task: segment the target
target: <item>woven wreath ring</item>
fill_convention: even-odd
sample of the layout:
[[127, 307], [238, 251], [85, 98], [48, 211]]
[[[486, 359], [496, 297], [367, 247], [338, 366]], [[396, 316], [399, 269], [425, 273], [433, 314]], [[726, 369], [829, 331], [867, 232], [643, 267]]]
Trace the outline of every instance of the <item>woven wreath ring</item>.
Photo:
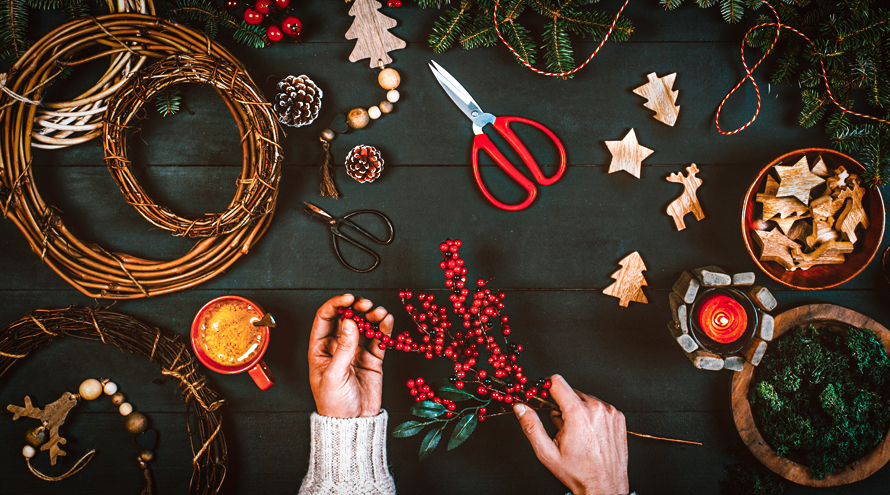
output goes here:
[[[243, 228], [273, 210], [280, 173], [280, 155], [277, 145], [265, 137], [275, 135], [276, 120], [269, 105], [244, 71], [229, 62], [200, 54], [185, 54], [170, 56], [138, 74], [111, 99], [104, 120], [104, 142], [105, 158], [109, 171], [127, 200], [148, 221], [179, 236], [210, 237], [233, 232]], [[133, 173], [131, 161], [127, 157], [127, 139], [132, 121], [138, 117], [145, 103], [152, 101], [155, 95], [181, 83], [199, 83], [212, 85], [230, 108], [242, 135], [243, 166], [234, 197], [224, 212], [205, 215], [192, 220], [178, 216], [167, 207], [157, 205], [140, 185]]]
[[[35, 116], [35, 129], [32, 133], [32, 147], [47, 149], [57, 149], [85, 142], [102, 135], [102, 116], [106, 108], [105, 99], [112, 95], [125, 81], [130, 74], [140, 69], [147, 60], [146, 56], [123, 52], [113, 56], [106, 71], [93, 86], [70, 101], [49, 102], [43, 101]], [[139, 12], [145, 14], [155, 15], [155, 10], [152, 0], [105, 0], [111, 13], [124, 12]]]
[[0, 378], [14, 365], [37, 350], [65, 337], [69, 337], [101, 342], [144, 357], [159, 364], [162, 374], [177, 381], [186, 407], [186, 426], [191, 444], [193, 472], [187, 494], [194, 495], [214, 494], [218, 492], [225, 478], [227, 463], [227, 448], [221, 425], [222, 416], [219, 409], [225, 402], [217, 393], [207, 387], [205, 377], [199, 372], [197, 363], [180, 336], [170, 331], [151, 327], [130, 316], [106, 310], [94, 310], [82, 307], [70, 307], [66, 309], [36, 310], [0, 330]]
[[[271, 223], [276, 195], [265, 206], [265, 215], [235, 231], [199, 241], [182, 257], [172, 261], [144, 259], [124, 253], [112, 253], [100, 246], [83, 242], [67, 229], [57, 209], [44, 201], [38, 192], [32, 173], [31, 136], [36, 106], [46, 87], [67, 66], [76, 66], [99, 58], [127, 52], [159, 59], [178, 54], [200, 53], [231, 64], [246, 74], [243, 66], [224, 49], [201, 32], [154, 17], [138, 14], [115, 14], [96, 18], [83, 18], [60, 26], [35, 43], [14, 65], [0, 100], [0, 177], [4, 190], [0, 192], [2, 212], [25, 236], [32, 250], [55, 272], [82, 293], [93, 298], [130, 299], [154, 296], [189, 288], [208, 280], [227, 269], [256, 243]], [[246, 162], [255, 163], [259, 155], [274, 157], [279, 165], [281, 159], [277, 128], [249, 127], [245, 119], [238, 117], [247, 113], [233, 104], [232, 109], [239, 127]], [[95, 46], [102, 50], [77, 58], [80, 51]], [[277, 187], [277, 174], [264, 182], [273, 187]]]

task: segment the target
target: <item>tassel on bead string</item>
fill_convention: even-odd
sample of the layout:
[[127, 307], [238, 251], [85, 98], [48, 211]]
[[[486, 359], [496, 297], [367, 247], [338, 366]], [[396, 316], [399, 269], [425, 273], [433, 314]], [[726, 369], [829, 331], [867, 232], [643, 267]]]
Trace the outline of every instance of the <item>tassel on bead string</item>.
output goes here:
[[142, 469], [145, 480], [145, 486], [139, 495], [155, 495], [155, 489], [152, 476], [151, 470], [147, 462], [140, 459], [138, 461]]
[[322, 181], [320, 185], [320, 195], [336, 198], [339, 198], [339, 193], [334, 183], [331, 168], [333, 159], [330, 149], [330, 145], [329, 141], [323, 138], [319, 138], [322, 144], [324, 154], [322, 168], [321, 166]]

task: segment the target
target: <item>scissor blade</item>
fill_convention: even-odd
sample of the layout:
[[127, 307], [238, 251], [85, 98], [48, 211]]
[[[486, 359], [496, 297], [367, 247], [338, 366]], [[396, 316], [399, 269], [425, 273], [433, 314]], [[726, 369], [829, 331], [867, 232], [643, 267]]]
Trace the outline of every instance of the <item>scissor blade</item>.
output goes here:
[[321, 220], [326, 222], [334, 219], [334, 217], [329, 214], [325, 211], [310, 203], [304, 202], [303, 210], [311, 215], [321, 219]]
[[479, 106], [462, 85], [455, 80], [447, 71], [434, 61], [431, 60], [428, 65], [439, 83], [443, 88], [446, 93], [468, 118], [481, 127], [484, 123], [481, 126], [477, 121], [484, 113]]

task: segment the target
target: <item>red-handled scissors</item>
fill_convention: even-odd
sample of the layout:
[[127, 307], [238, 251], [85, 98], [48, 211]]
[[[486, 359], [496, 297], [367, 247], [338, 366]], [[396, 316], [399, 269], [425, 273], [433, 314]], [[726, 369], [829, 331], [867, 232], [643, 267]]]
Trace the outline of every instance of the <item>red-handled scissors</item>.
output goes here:
[[[504, 210], [517, 211], [528, 207], [534, 200], [537, 194], [536, 182], [544, 187], [555, 183], [564, 174], [566, 163], [566, 155], [564, 147], [554, 133], [540, 123], [526, 118], [511, 116], [495, 116], [484, 112], [466, 90], [446, 71], [434, 61], [430, 61], [429, 66], [434, 75], [447, 94], [473, 123], [472, 128], [475, 135], [473, 143], [473, 168], [476, 181], [485, 197], [496, 206]], [[560, 154], [560, 165], [556, 173], [550, 177], [545, 177], [539, 166], [523, 143], [509, 127], [512, 122], [528, 124], [544, 132], [556, 145]], [[508, 205], [497, 200], [488, 190], [483, 183], [480, 172], [478, 158], [481, 151], [485, 152], [515, 181], [528, 192], [527, 198], [519, 204]], [[535, 183], [518, 171], [496, 147], [489, 137], [483, 133], [483, 127], [490, 123], [519, 155], [534, 177]]]

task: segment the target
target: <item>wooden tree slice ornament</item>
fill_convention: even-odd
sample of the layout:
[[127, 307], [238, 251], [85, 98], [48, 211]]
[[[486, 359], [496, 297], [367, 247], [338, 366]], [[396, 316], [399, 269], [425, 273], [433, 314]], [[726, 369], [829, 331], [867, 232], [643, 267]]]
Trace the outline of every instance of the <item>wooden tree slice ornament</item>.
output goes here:
[[676, 77], [676, 72], [660, 78], [655, 74], [657, 73], [653, 72], [647, 75], [649, 82], [633, 90], [634, 93], [649, 100], [643, 105], [647, 108], [656, 112], [654, 116], [655, 119], [672, 127], [676, 122], [680, 108], [675, 104], [678, 96], [678, 90], [671, 90]]
[[647, 284], [642, 272], [647, 269], [639, 253], [635, 251], [620, 261], [621, 269], [611, 275], [615, 282], [603, 290], [604, 294], [615, 297], [619, 299], [619, 305], [627, 308], [630, 302], [648, 303], [647, 299], [641, 288]]
[[685, 176], [681, 173], [673, 173], [666, 179], [670, 182], [681, 183], [684, 187], [684, 191], [681, 196], [669, 204], [666, 211], [674, 219], [676, 227], [679, 232], [685, 228], [684, 216], [688, 213], [693, 213], [696, 219], [700, 221], [706, 217], [698, 200], [696, 191], [704, 182], [695, 175], [700, 171], [694, 163], [686, 168], [688, 175]]
[[641, 162], [655, 151], [654, 150], [641, 146], [637, 140], [634, 129], [631, 129], [625, 137], [619, 141], [604, 141], [613, 157], [612, 158], [608, 173], [612, 173], [623, 170], [640, 179]]
[[369, 68], [376, 68], [380, 64], [387, 65], [393, 62], [388, 52], [406, 47], [406, 42], [387, 31], [396, 26], [397, 21], [378, 12], [382, 5], [375, 0], [354, 0], [353, 5], [349, 11], [349, 15], [356, 18], [344, 37], [349, 40], [357, 40], [355, 47], [349, 57], [349, 62], [355, 62], [369, 57]]

